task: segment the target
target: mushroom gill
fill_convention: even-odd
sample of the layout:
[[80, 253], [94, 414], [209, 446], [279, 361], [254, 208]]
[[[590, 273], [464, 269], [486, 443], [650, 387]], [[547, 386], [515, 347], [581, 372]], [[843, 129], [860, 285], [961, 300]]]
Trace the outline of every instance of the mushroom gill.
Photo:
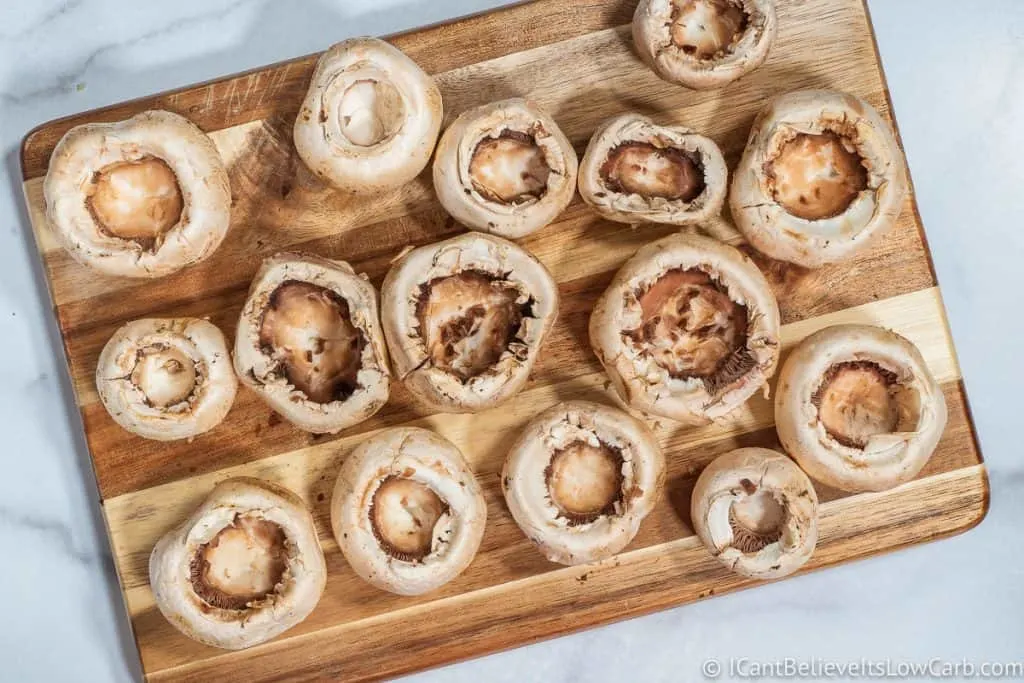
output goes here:
[[551, 500], [558, 508], [562, 517], [572, 526], [590, 523], [604, 515], [614, 514], [617, 505], [621, 505], [623, 481], [622, 469], [624, 461], [620, 450], [602, 442], [595, 446], [582, 440], [578, 440], [554, 451], [550, 463], [545, 470], [545, 479]]
[[429, 486], [413, 479], [392, 475], [384, 479], [374, 493], [368, 514], [374, 535], [387, 554], [401, 561], [412, 562], [418, 561], [430, 554], [433, 544], [435, 525], [448, 510], [448, 504]]
[[632, 141], [620, 144], [610, 150], [600, 170], [606, 185], [614, 191], [687, 202], [691, 202], [705, 190], [704, 171], [698, 155], [671, 147], [660, 148], [650, 143]]
[[486, 137], [477, 144], [470, 161], [469, 174], [474, 189], [489, 201], [511, 204], [515, 204], [539, 198], [546, 192], [551, 169], [548, 165], [543, 152], [532, 135], [514, 130], [504, 130], [496, 137]]
[[853, 448], [864, 449], [872, 436], [895, 432], [898, 426], [900, 411], [897, 394], [899, 388], [896, 374], [868, 361], [854, 361], [834, 364], [826, 373], [811, 402], [818, 408], [819, 418], [829, 435], [843, 445]]
[[95, 172], [91, 183], [86, 190], [86, 204], [100, 230], [114, 237], [135, 241], [147, 249], [152, 249], [166, 232], [178, 223], [184, 207], [181, 189], [176, 176], [165, 160], [152, 156], [146, 156], [138, 160], [123, 161], [108, 165]]
[[729, 512], [728, 522], [733, 534], [732, 546], [743, 553], [756, 553], [780, 539], [785, 522], [786, 510], [772, 492], [761, 489], [749, 479], [743, 478], [739, 482], [745, 496], [732, 503]]
[[731, 49], [746, 30], [749, 18], [740, 0], [673, 0], [672, 7], [670, 33], [672, 43], [686, 54], [702, 60], [722, 55]]
[[790, 214], [806, 220], [818, 220], [835, 217], [844, 213], [861, 192], [867, 188], [867, 170], [854, 144], [847, 138], [831, 131], [818, 134], [799, 133], [780, 147], [777, 156], [766, 164], [765, 172], [775, 200]]
[[213, 607], [231, 610], [242, 610], [254, 603], [265, 599], [275, 592], [286, 572], [290, 553], [285, 533], [280, 526], [256, 514], [236, 514], [231, 524], [223, 528], [209, 541], [198, 548], [190, 565], [190, 576], [194, 591], [203, 601]]

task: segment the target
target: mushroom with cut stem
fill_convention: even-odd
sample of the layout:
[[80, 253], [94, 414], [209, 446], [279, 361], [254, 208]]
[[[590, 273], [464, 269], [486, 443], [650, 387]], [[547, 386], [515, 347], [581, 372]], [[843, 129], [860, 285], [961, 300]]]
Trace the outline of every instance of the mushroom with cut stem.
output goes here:
[[515, 441], [507, 457], [502, 473], [502, 486], [509, 509], [520, 528], [550, 561], [570, 565], [599, 561], [619, 553], [635, 537], [642, 521], [653, 508], [661, 494], [665, 475], [664, 457], [654, 436], [644, 424], [620, 410], [585, 401], [572, 401], [556, 405], [534, 418]]
[[296, 149], [300, 157], [315, 174], [340, 189], [361, 193], [377, 192], [402, 185], [414, 179], [426, 166], [436, 143], [443, 116], [442, 97], [434, 81], [411, 59], [395, 47], [379, 39], [363, 37], [346, 40], [331, 47], [318, 60], [310, 86], [296, 120], [293, 133]]
[[107, 275], [141, 278], [161, 277], [207, 258], [221, 243], [229, 229], [231, 191], [227, 172], [212, 140], [187, 119], [170, 111], [146, 111], [121, 122], [85, 124], [70, 129], [55, 147], [43, 185], [47, 218], [57, 239], [74, 259]]
[[418, 428], [395, 428], [384, 430], [363, 442], [347, 457], [338, 475], [331, 503], [331, 522], [334, 535], [349, 564], [360, 577], [380, 589], [403, 595], [418, 595], [438, 588], [461, 574], [473, 560], [482, 539], [486, 522], [486, 501], [470, 467], [458, 449], [447, 440], [427, 430]]
[[378, 317], [377, 292], [364, 276], [357, 275], [349, 264], [306, 254], [280, 253], [264, 261], [253, 282], [241, 314], [235, 341], [234, 366], [240, 379], [281, 415], [302, 429], [315, 433], [334, 433], [365, 420], [377, 412], [388, 400], [390, 379], [387, 352]]
[[697, 481], [691, 497], [691, 518], [695, 531], [707, 549], [723, 564], [740, 575], [760, 579], [779, 578], [793, 573], [805, 564], [814, 551], [817, 540], [818, 500], [814, 487], [805, 473], [783, 454], [764, 448], [740, 448], [720, 456], [704, 469]]
[[151, 552], [149, 567], [150, 582], [157, 607], [172, 625], [188, 637], [211, 646], [235, 650], [253, 646], [273, 638], [304, 620], [318, 603], [326, 583], [326, 565], [312, 517], [299, 496], [282, 487], [257, 479], [241, 477], [221, 481], [188, 519], [162, 537]]
[[578, 162], [574, 149], [552, 118], [524, 99], [508, 99], [472, 109], [459, 116], [443, 134], [439, 143], [433, 167], [434, 187], [441, 204], [459, 222], [473, 229], [516, 240], [552, 223], [571, 201], [576, 185]]
[[193, 318], [175, 319], [144, 319], [131, 322], [119, 328], [103, 348], [96, 368], [96, 387], [103, 405], [114, 420], [125, 429], [148, 439], [166, 441], [189, 438], [210, 430], [222, 421], [234, 402], [237, 385], [223, 334], [211, 322]]
[[895, 225], [909, 188], [904, 160], [891, 128], [868, 103], [850, 94], [825, 91], [797, 91], [777, 97], [757, 116], [742, 158], [734, 174], [730, 197], [731, 212], [738, 228], [755, 248], [771, 257], [811, 268], [842, 260], [876, 242]]
[[782, 446], [813, 478], [836, 488], [855, 492], [884, 490], [913, 479], [930, 458], [946, 426], [947, 409], [942, 389], [931, 373], [919, 350], [907, 339], [891, 331], [868, 325], [847, 324], [828, 327], [809, 336], [792, 352], [781, 370], [775, 405], [776, 424]]

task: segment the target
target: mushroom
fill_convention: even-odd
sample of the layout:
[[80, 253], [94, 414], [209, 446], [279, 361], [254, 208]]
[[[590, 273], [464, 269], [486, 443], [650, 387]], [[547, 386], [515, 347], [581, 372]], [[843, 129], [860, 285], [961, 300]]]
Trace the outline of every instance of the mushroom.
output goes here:
[[171, 625], [190, 638], [211, 646], [234, 650], [248, 648], [273, 638], [304, 620], [317, 605], [326, 584], [326, 565], [312, 517], [300, 497], [283, 487], [254, 478], [240, 477], [219, 482], [202, 504], [180, 526], [164, 535], [152, 550], [149, 567], [150, 582], [157, 607]]
[[641, 248], [621, 269], [596, 304], [590, 319], [590, 342], [621, 400], [637, 410], [691, 424], [705, 424], [736, 409], [762, 387], [767, 393], [767, 381], [774, 372], [779, 354], [780, 314], [771, 287], [755, 264], [737, 249], [700, 234], [674, 234]]
[[551, 223], [569, 204], [575, 191], [578, 163], [574, 149], [553, 119], [532, 103], [522, 99], [509, 99], [471, 109], [459, 116], [443, 134], [439, 143], [433, 167], [434, 187], [441, 204], [459, 222], [473, 229], [515, 239], [528, 235]]
[[443, 116], [442, 97], [434, 81], [411, 59], [395, 47], [379, 39], [364, 37], [346, 40], [331, 47], [318, 60], [310, 85], [295, 122], [293, 136], [298, 155], [316, 175], [340, 189], [361, 193], [373, 193], [400, 186], [414, 179], [426, 166], [436, 143]]
[[636, 9], [632, 24], [634, 42], [641, 59], [664, 80], [699, 90], [723, 87], [759, 67], [766, 59], [777, 34], [777, 22], [774, 0], [641, 0]]
[[764, 448], [749, 447], [736, 449], [718, 457], [704, 469], [697, 481], [691, 497], [691, 519], [696, 533], [712, 555], [731, 570], [743, 576], [759, 579], [779, 578], [793, 573], [805, 564], [812, 554], [817, 543], [818, 498], [812, 483], [805, 473], [783, 454]]
[[605, 122], [593, 135], [580, 165], [579, 188], [583, 200], [605, 218], [626, 223], [650, 222], [685, 225], [706, 221], [721, 213], [727, 190], [727, 167], [719, 149], [713, 141], [681, 126], [659, 126], [646, 117], [631, 113], [615, 117]]
[[461, 574], [471, 563], [481, 543], [486, 522], [486, 501], [470, 467], [458, 449], [447, 440], [425, 429], [404, 427], [383, 430], [360, 444], [346, 459], [338, 475], [331, 503], [331, 522], [334, 535], [351, 568], [367, 582], [383, 590], [402, 595], [418, 595], [438, 588]]
[[505, 461], [501, 480], [506, 502], [515, 520], [526, 535], [550, 561], [568, 565], [575, 565], [607, 559], [620, 551], [634, 539], [641, 523], [660, 497], [665, 477], [665, 461], [657, 441], [645, 425], [619, 410], [586, 401], [571, 401], [559, 404], [541, 413], [528, 424], [514, 443]]
[[123, 428], [147, 439], [166, 441], [190, 438], [212, 429], [224, 419], [233, 404], [237, 385], [223, 334], [211, 322], [193, 318], [174, 319], [141, 319], [126, 324], [117, 330], [103, 348], [96, 368], [96, 386], [101, 401], [112, 418]]
[[909, 184], [903, 156], [890, 127], [868, 103], [850, 94], [822, 91], [799, 91], [777, 97], [757, 117], [740, 163], [734, 175], [730, 197], [731, 212], [740, 231], [755, 248], [773, 258], [812, 268], [844, 259], [872, 244], [893, 227], [903, 206]]
[[378, 319], [377, 292], [364, 276], [356, 275], [350, 264], [307, 254], [280, 253], [264, 261], [253, 282], [241, 314], [235, 342], [234, 366], [239, 378], [275, 410], [302, 430], [317, 433], [335, 433], [373, 416], [389, 398], [390, 372], [385, 344]]
[[556, 319], [559, 300], [557, 286], [547, 269], [529, 253], [508, 240], [480, 233], [467, 233], [439, 243], [414, 249], [401, 258], [387, 274], [382, 289], [382, 321], [396, 374], [413, 394], [433, 409], [448, 412], [477, 412], [497, 405], [514, 396], [524, 386], [543, 341]]
[[788, 453], [815, 479], [839, 489], [856, 492], [885, 490], [913, 479], [930, 458], [946, 426], [947, 408], [942, 390], [916, 347], [907, 339], [891, 331], [872, 326], [848, 324], [829, 327], [808, 336], [791, 354], [781, 370], [775, 405], [775, 418], [780, 441]]
[[79, 125], [69, 130], [55, 147], [44, 183], [44, 195], [47, 219], [62, 246], [78, 261], [105, 274], [138, 278], [158, 278], [205, 259], [219, 246], [228, 231], [231, 197], [228, 174], [212, 141], [190, 121], [169, 111], [146, 111], [121, 122]]

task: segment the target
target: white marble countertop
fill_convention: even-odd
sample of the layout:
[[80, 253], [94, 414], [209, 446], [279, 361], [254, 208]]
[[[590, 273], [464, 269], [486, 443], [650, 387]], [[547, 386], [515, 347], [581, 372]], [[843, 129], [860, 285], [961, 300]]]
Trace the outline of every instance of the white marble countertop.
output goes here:
[[[1024, 462], [1020, 447], [1020, 384], [1024, 379], [1022, 292], [1024, 279], [1024, 1], [869, 0], [872, 16], [991, 479], [992, 509], [981, 527], [955, 538], [422, 674], [419, 681], [506, 681], [699, 680], [705, 659], [801, 657], [842, 662], [863, 658], [926, 662], [932, 658], [972, 662], [1024, 660], [1024, 559], [1019, 524], [1024, 518]], [[0, 136], [4, 181], [0, 187], [0, 415], [5, 475], [0, 478], [0, 586], [4, 587], [5, 617], [0, 623], [0, 682], [135, 680], [135, 659], [96, 501], [96, 494], [22, 204], [18, 150], [21, 137], [33, 126], [56, 117], [316, 51], [348, 35], [389, 33], [499, 5], [493, 0], [176, 0], [170, 3], [117, 0], [0, 0]]]

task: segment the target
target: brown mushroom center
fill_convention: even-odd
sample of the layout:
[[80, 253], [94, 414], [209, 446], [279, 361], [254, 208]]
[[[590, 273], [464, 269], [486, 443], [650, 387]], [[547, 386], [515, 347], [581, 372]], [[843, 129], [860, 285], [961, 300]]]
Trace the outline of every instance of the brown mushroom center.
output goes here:
[[265, 352], [279, 360], [288, 382], [314, 402], [323, 403], [346, 399], [356, 390], [365, 338], [352, 321], [347, 301], [331, 290], [302, 281], [285, 281], [274, 291], [263, 314], [259, 330], [259, 341]]
[[435, 526], [448, 509], [447, 504], [435, 491], [425, 484], [405, 477], [389, 476], [382, 482], [374, 493], [369, 514], [373, 531], [381, 546], [389, 555], [405, 561], [417, 561], [429, 555], [433, 546]]
[[624, 460], [618, 450], [600, 442], [597, 446], [581, 441], [576, 441], [555, 452], [546, 471], [546, 482], [551, 499], [570, 524], [583, 524], [591, 522], [603, 515], [614, 514], [615, 504], [622, 499], [623, 468]]
[[148, 156], [135, 161], [123, 161], [106, 166], [95, 173], [91, 185], [87, 191], [86, 204], [100, 230], [115, 237], [135, 241], [148, 248], [157, 243], [162, 236], [179, 222], [183, 211], [183, 196], [175, 173], [164, 160]]
[[743, 495], [731, 505], [729, 512], [729, 521], [733, 534], [733, 547], [745, 553], [758, 552], [766, 546], [779, 540], [786, 518], [785, 508], [771, 491], [759, 487], [749, 479], [741, 479]]
[[508, 204], [517, 204], [541, 197], [546, 190], [551, 170], [547, 163], [544, 152], [537, 144], [534, 137], [525, 133], [505, 129], [498, 137], [487, 137], [477, 144], [469, 164], [469, 173], [474, 189], [487, 200]]
[[749, 18], [738, 0], [676, 0], [673, 4], [672, 22], [670, 26], [670, 34], [673, 44], [686, 54], [701, 59], [709, 59], [726, 52], [736, 43], [746, 30]]
[[528, 308], [516, 302], [520, 296], [518, 290], [486, 273], [475, 271], [464, 271], [459, 274], [433, 280], [423, 286], [417, 308], [420, 333], [433, 366], [451, 373], [465, 381], [482, 374], [492, 367], [515, 339]]
[[196, 594], [209, 605], [224, 609], [241, 610], [273, 593], [282, 580], [288, 565], [288, 552], [285, 533], [280, 526], [257, 515], [248, 513], [236, 515], [232, 523], [221, 530], [207, 543], [199, 548], [191, 563], [191, 583]]
[[855, 361], [836, 364], [829, 369], [813, 399], [818, 409], [819, 419], [831, 437], [845, 446], [861, 449], [865, 447], [872, 436], [890, 433], [896, 430], [900, 416], [899, 395], [900, 388], [895, 374], [882, 368], [873, 362]]
[[390, 82], [370, 79], [364, 79], [356, 81], [345, 90], [338, 105], [339, 126], [344, 136], [355, 146], [370, 147], [378, 144], [389, 138], [402, 127], [402, 123], [405, 113], [405, 106], [400, 93]]
[[705, 190], [703, 169], [695, 155], [673, 148], [659, 148], [650, 143], [636, 142], [627, 142], [613, 147], [599, 171], [607, 187], [613, 191], [687, 202], [692, 201]]
[[149, 404], [158, 408], [166, 408], [182, 402], [189, 398], [195, 390], [198, 380], [195, 361], [179, 349], [161, 344], [155, 344], [141, 349], [137, 352], [136, 363], [131, 375], [131, 381], [145, 396]]
[[790, 214], [808, 220], [821, 220], [843, 214], [862, 191], [867, 188], [867, 171], [855, 146], [851, 141], [832, 132], [821, 134], [799, 134], [784, 144], [775, 159], [768, 163], [768, 176], [772, 182], [775, 200]]

